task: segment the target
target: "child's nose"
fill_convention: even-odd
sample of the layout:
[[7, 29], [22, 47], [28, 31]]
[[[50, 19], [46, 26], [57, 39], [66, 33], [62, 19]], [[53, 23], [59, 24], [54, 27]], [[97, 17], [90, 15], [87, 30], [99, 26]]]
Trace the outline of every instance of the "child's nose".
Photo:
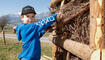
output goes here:
[[29, 18], [29, 20], [32, 20], [32, 18]]

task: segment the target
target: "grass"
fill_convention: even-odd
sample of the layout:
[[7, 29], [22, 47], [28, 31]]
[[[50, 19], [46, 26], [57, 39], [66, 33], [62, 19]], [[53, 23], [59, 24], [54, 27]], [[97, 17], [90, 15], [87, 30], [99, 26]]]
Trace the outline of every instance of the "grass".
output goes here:
[[51, 57], [52, 57], [52, 48], [51, 44], [47, 43], [41, 43], [41, 55], [45, 55]]
[[6, 40], [7, 44], [6, 46], [4, 45], [2, 40], [0, 38], [0, 60], [18, 60], [17, 56], [18, 56], [22, 49], [21, 46], [22, 44], [15, 41], [12, 41], [12, 39], [8, 39]]
[[13, 29], [9, 30], [5, 30], [5, 33], [8, 34], [14, 34], [12, 30]]
[[[7, 46], [6, 44], [6, 47], [3, 43], [2, 39], [0, 37], [0, 60], [18, 60], [18, 58], [17, 57], [22, 50], [21, 45], [22, 45], [21, 41], [19, 44], [17, 40], [10, 39], [6, 39]], [[41, 53], [42, 51], [41, 55], [47, 55], [47, 56], [51, 57], [52, 53], [51, 55], [51, 44], [45, 43], [41, 43]]]
[[[12, 30], [13, 29], [9, 30], [4, 30], [6, 34], [14, 34]], [[0, 32], [2, 32], [1, 29]]]

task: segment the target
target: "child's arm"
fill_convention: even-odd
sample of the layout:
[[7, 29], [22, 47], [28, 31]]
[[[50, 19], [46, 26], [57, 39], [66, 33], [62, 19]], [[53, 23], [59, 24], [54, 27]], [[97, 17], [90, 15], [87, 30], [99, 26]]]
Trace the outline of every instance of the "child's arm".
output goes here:
[[51, 15], [51, 16], [40, 21], [36, 24], [37, 26], [37, 31], [39, 32], [44, 29], [48, 27], [53, 23], [55, 22], [57, 14], [55, 14]]
[[43, 29], [40, 33], [40, 37], [42, 37], [44, 35], [46, 31], [44, 30]]
[[21, 36], [19, 26], [15, 26], [14, 28], [13, 26], [14, 33], [18, 34], [17, 35], [18, 41], [22, 40], [21, 39]]

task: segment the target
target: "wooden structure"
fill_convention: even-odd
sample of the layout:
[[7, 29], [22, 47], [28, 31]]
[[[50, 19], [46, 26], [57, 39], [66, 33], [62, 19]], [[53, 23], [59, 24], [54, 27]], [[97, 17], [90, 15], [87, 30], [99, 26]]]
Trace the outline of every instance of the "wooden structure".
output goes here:
[[[76, 13], [73, 13], [67, 18], [58, 17], [58, 19], [61, 19], [59, 20], [61, 21], [57, 20], [55, 28], [56, 26], [56, 28], [53, 32], [51, 36], [52, 37], [51, 40], [52, 40], [54, 44], [52, 45], [54, 46], [52, 52], [53, 50], [53, 60], [69, 60], [72, 58], [70, 57], [72, 54], [78, 57], [80, 58], [74, 59], [75, 60], [81, 60], [79, 59], [86, 60], [105, 60], [105, 57], [102, 56], [105, 56], [105, 38], [104, 40], [105, 36], [104, 38], [105, 34], [104, 29], [105, 29], [105, 25], [104, 25], [105, 23], [104, 18], [105, 20], [104, 15], [105, 17], [104, 11], [105, 7], [104, 9], [105, 2], [104, 4], [104, 0], [91, 0], [89, 1], [90, 3], [91, 4], [87, 3], [85, 3], [83, 7], [82, 6], [81, 10], [77, 10]], [[73, 39], [69, 39], [67, 38], [68, 34], [65, 32], [63, 32], [63, 36], [61, 35], [62, 36], [58, 35], [61, 34], [58, 32], [62, 31], [60, 29], [65, 26], [60, 25], [62, 24], [66, 24], [76, 17], [78, 16], [82, 16], [82, 15], [86, 14], [87, 10], [88, 12], [90, 8], [90, 24], [89, 31], [90, 29], [89, 33], [90, 31], [89, 44], [85, 44], [75, 41], [71, 40]], [[63, 1], [63, 4], [66, 5], [68, 5], [64, 3], [68, 1], [66, 0], [60, 0], [58, 1], [61, 2], [62, 5], [62, 1]], [[53, 4], [56, 3], [55, 5], [57, 5], [58, 2], [54, 1], [56, 2], [53, 2]], [[69, 1], [75, 3], [73, 2], [77, 0], [73, 0]], [[62, 9], [62, 8], [66, 6], [61, 6], [60, 9]], [[51, 8], [53, 5], [51, 6], [50, 4]], [[71, 7], [70, 4], [69, 7]], [[53, 1], [55, 0], [51, 0]], [[61, 11], [63, 10], [59, 10]], [[62, 14], [64, 14], [63, 12]], [[80, 35], [79, 37], [81, 37]], [[85, 40], [84, 38], [83, 40]], [[55, 10], [55, 7], [54, 8]], [[62, 20], [63, 19], [65, 20]]]

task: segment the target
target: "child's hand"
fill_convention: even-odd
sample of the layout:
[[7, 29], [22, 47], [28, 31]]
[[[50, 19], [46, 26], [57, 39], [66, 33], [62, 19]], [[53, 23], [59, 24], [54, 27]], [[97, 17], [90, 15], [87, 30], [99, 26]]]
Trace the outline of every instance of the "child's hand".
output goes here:
[[13, 32], [16, 33], [16, 29], [15, 31], [16, 26], [12, 28]]
[[46, 33], [47, 31], [47, 29], [43, 29], [45, 30]]
[[64, 14], [61, 12], [59, 12], [57, 18], [57, 20], [59, 23], [62, 18], [63, 20]]

